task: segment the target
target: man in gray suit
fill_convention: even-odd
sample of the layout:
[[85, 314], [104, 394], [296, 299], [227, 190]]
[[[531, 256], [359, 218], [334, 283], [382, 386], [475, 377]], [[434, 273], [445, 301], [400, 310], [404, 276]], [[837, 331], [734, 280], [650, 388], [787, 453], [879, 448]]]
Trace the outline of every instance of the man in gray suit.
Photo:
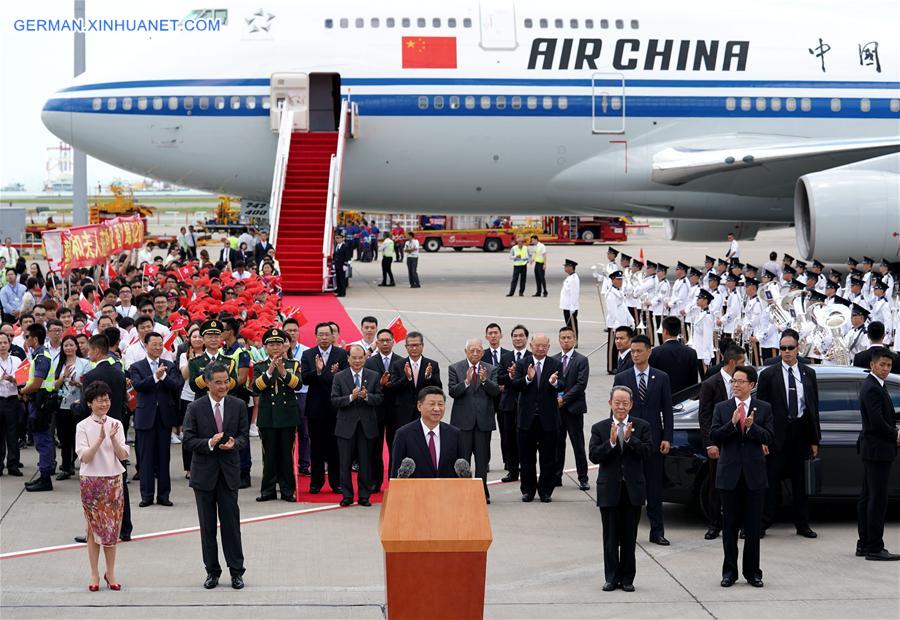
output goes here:
[[495, 426], [493, 398], [501, 392], [497, 380], [497, 368], [483, 361], [483, 344], [479, 338], [467, 340], [465, 349], [466, 359], [449, 366], [449, 394], [454, 399], [451, 415], [450, 424], [461, 431], [462, 458], [470, 460], [473, 453], [475, 458], [475, 475], [483, 479], [486, 502], [491, 503], [486, 480], [490, 459], [490, 447], [491, 433]]
[[346, 506], [352, 505], [354, 493], [351, 472], [354, 456], [359, 465], [358, 478], [358, 497], [360, 506], [371, 506], [369, 498], [372, 486], [371, 468], [373, 443], [378, 434], [377, 407], [381, 404], [383, 397], [380, 384], [381, 374], [364, 366], [367, 358], [367, 352], [361, 345], [353, 344], [350, 349], [348, 358], [349, 367], [335, 374], [332, 385], [331, 404], [337, 410], [334, 434], [337, 440], [340, 468], [340, 484], [343, 497], [339, 505]]

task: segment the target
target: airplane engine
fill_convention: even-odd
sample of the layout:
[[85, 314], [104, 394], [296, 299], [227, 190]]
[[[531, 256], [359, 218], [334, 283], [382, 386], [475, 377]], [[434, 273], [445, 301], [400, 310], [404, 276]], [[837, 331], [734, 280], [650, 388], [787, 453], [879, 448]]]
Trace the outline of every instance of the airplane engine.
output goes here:
[[664, 224], [664, 229], [668, 239], [674, 241], [689, 242], [724, 241], [728, 233], [734, 233], [737, 240], [754, 240], [760, 229], [775, 227], [784, 227], [784, 225], [774, 226], [756, 222], [722, 221], [675, 219], [665, 219]]
[[801, 255], [807, 259], [816, 258], [825, 262], [844, 262], [849, 257], [861, 253], [874, 258], [897, 256], [900, 245], [900, 154], [891, 154], [881, 157], [806, 175], [800, 177], [795, 186], [794, 207], [797, 244]]

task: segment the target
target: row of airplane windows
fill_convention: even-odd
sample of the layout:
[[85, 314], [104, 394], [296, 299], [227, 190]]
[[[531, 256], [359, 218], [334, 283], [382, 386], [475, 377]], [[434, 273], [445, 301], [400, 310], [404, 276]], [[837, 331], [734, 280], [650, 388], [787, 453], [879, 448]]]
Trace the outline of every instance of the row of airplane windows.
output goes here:
[[[568, 28], [578, 29], [581, 23], [585, 29], [593, 29], [597, 27], [601, 29], [609, 29], [612, 22], [616, 29], [624, 29], [626, 22], [621, 19], [613, 20], [603, 19], [596, 21], [592, 19], [585, 19], [581, 22], [577, 19], [568, 19]], [[552, 19], [543, 18], [536, 20], [527, 18], [522, 21], [525, 28], [530, 29], [537, 27], [543, 29], [551, 27], [559, 29], [566, 27], [566, 20], [560, 18]], [[325, 29], [334, 29], [336, 23], [342, 30], [350, 27], [351, 20], [347, 18], [333, 19], [328, 17], [324, 22]], [[415, 27], [424, 28], [428, 27], [429, 20], [423, 17], [415, 18]], [[395, 28], [398, 21], [392, 17], [384, 18], [384, 25], [388, 28]], [[380, 28], [382, 23], [380, 18], [374, 17], [369, 20], [369, 28]], [[360, 29], [366, 27], [366, 20], [362, 18], [354, 18], [353, 23], [354, 27]], [[455, 18], [446, 18], [446, 28], [457, 28], [459, 21]], [[399, 21], [402, 28], [408, 28], [412, 26], [413, 22], [412, 18], [401, 18]], [[442, 18], [431, 18], [431, 28], [442, 28]], [[469, 18], [462, 18], [462, 28], [472, 28], [472, 20]], [[639, 29], [639, 20], [629, 20], [630, 29]]]
[[[135, 109], [142, 111], [150, 109], [155, 111], [184, 109], [191, 112], [195, 107], [201, 110], [247, 109], [252, 110], [258, 108], [269, 109], [271, 105], [270, 97], [242, 96], [198, 96], [170, 97], [111, 97], [106, 99], [106, 111], [115, 111], [120, 107], [124, 111]], [[508, 107], [514, 110], [525, 108], [529, 110], [541, 109], [550, 110], [554, 108], [554, 98], [556, 109], [565, 110], [569, 107], [568, 96], [534, 96], [451, 96], [436, 95], [418, 97], [418, 109], [442, 109], [446, 106], [452, 110], [463, 108], [471, 110], [477, 107], [484, 110], [494, 108], [502, 111]], [[724, 100], [727, 111], [740, 110], [744, 112], [754, 110], [761, 112], [768, 110], [794, 112], [799, 108], [803, 113], [812, 109], [811, 98], [749, 97], [729, 97]], [[621, 96], [609, 96], [608, 104], [612, 110], [621, 110], [622, 102]], [[871, 100], [863, 97], [859, 102], [859, 110], [865, 114], [871, 110]], [[830, 106], [831, 112], [840, 112], [843, 104], [841, 98], [831, 98]], [[104, 98], [93, 98], [91, 110], [100, 111], [104, 108]], [[891, 99], [889, 106], [892, 113], [900, 112], [900, 99]]]

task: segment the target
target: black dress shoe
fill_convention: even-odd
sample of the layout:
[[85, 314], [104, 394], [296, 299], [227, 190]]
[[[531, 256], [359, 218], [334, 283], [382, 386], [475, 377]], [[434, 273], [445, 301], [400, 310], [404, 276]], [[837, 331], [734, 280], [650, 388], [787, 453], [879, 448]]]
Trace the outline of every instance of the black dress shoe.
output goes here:
[[584, 491], [588, 491], [592, 488], [588, 482], [584, 481], [579, 483], [579, 490]]
[[540, 496], [540, 502], [543, 503], [550, 503], [552, 500], [551, 496]]
[[139, 503], [139, 507], [141, 508], [150, 506], [154, 503], [153, 502], [149, 500], [141, 500]]
[[344, 498], [340, 500], [340, 506], [345, 507], [350, 506], [353, 502], [353, 500], [348, 498]]
[[157, 499], [156, 502], [159, 506], [160, 505], [168, 507], [172, 507], [173, 506], [173, 502], [172, 502], [168, 499]]
[[321, 488], [322, 487], [310, 487], [309, 493], [312, 494], [317, 494], [320, 492]]
[[626, 584], [622, 583], [621, 587], [624, 592], [634, 592], [635, 588], [633, 584]]
[[763, 580], [759, 577], [755, 577], [753, 578], [748, 578], [747, 580], [748, 584], [756, 588], [760, 588], [764, 587]]
[[85, 536], [76, 536], [75, 535], [74, 540], [76, 543], [85, 544], [87, 543], [87, 537]]
[[282, 493], [281, 499], [284, 501], [289, 502], [296, 502], [296, 496], [293, 494], [287, 493], [289, 494]]
[[660, 537], [650, 538], [650, 542], [662, 546], [669, 546], [670, 542], [663, 536], [658, 536]]
[[240, 482], [239, 489], [243, 489], [248, 488], [251, 486], [250, 472], [241, 472], [240, 477]]
[[508, 293], [506, 296], [508, 297], [513, 296], [513, 293]]
[[16, 468], [9, 468], [8, 471], [8, 475], [18, 477], [22, 477], [23, 475], [22, 471], [20, 469]]
[[602, 588], [602, 591], [606, 592], [610, 592], [616, 590], [618, 586], [618, 584], [611, 582], [605, 582]]
[[561, 487], [563, 486], [563, 482], [561, 478], [560, 478], [555, 481], [555, 487]]
[[239, 590], [244, 588], [244, 582], [241, 575], [233, 575], [231, 578], [231, 585], [233, 589]]
[[807, 538], [813, 539], [817, 538], [817, 533], [808, 526], [802, 527], [797, 527], [797, 535]]
[[501, 482], [507, 483], [512, 482], [518, 481], [519, 477], [518, 473], [508, 473], [507, 475], [502, 478], [501, 477]]
[[726, 588], [731, 587], [734, 583], [734, 579], [730, 577], [723, 577], [720, 583], [721, 587], [725, 587]]
[[855, 551], [855, 556], [858, 557], [864, 557], [866, 556], [866, 552], [864, 549], [857, 547]]
[[540, 297], [541, 295], [541, 293], [535, 293], [537, 294], [533, 294], [532, 297]]
[[534, 497], [534, 494], [523, 494], [522, 497], [522, 502], [528, 503], [533, 501]]
[[63, 481], [68, 479], [71, 478], [71, 474], [67, 472], [63, 471], [61, 471], [56, 477], [57, 482], [58, 481]]
[[371, 503], [369, 499], [359, 499], [358, 504], [361, 506], [366, 507], [370, 507]]
[[261, 495], [256, 498], [257, 503], [258, 502], [262, 502], [271, 501], [277, 499], [277, 498], [275, 494], [270, 494], [272, 495]]
[[33, 482], [25, 484], [25, 490], [29, 492], [53, 491], [52, 481], [49, 475], [47, 476], [43, 476]]
[[885, 549], [882, 549], [876, 553], [868, 553], [864, 556], [866, 560], [879, 561], [896, 561], [900, 560], [900, 555], [891, 553]]
[[219, 576], [210, 573], [207, 576], [203, 586], [206, 589], [214, 589], [218, 584], [219, 580]]
[[311, 476], [311, 473], [309, 468], [307, 467], [303, 467], [299, 469], [299, 473], [304, 476]]
[[719, 531], [718, 527], [710, 526], [704, 535], [704, 540], [712, 540], [716, 539], [719, 535]]
[[127, 542], [131, 541], [132, 537], [130, 533], [120, 533], [119, 540], [123, 542]]

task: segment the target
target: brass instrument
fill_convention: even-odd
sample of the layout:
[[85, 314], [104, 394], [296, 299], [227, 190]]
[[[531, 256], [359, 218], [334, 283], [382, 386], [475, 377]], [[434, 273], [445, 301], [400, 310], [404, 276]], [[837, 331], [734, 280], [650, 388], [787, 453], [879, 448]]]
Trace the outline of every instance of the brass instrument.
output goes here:
[[818, 308], [824, 305], [822, 302], [807, 302], [803, 315], [797, 317], [798, 324], [797, 329], [800, 334], [800, 342], [798, 343], [799, 355], [807, 357], [811, 351], [813, 346], [816, 334], [822, 333], [824, 335], [826, 329], [818, 323], [815, 317], [815, 313]]
[[779, 332], [789, 327], [792, 322], [792, 316], [784, 310], [782, 303], [782, 299], [778, 285], [774, 281], [760, 287], [757, 296], [763, 305], [771, 320]]
[[839, 365], [846, 366], [851, 364], [850, 351], [842, 335], [843, 327], [850, 323], [851, 309], [838, 303], [830, 306], [821, 306], [815, 309], [814, 313], [817, 324], [830, 331], [832, 338], [832, 348], [825, 357]]

